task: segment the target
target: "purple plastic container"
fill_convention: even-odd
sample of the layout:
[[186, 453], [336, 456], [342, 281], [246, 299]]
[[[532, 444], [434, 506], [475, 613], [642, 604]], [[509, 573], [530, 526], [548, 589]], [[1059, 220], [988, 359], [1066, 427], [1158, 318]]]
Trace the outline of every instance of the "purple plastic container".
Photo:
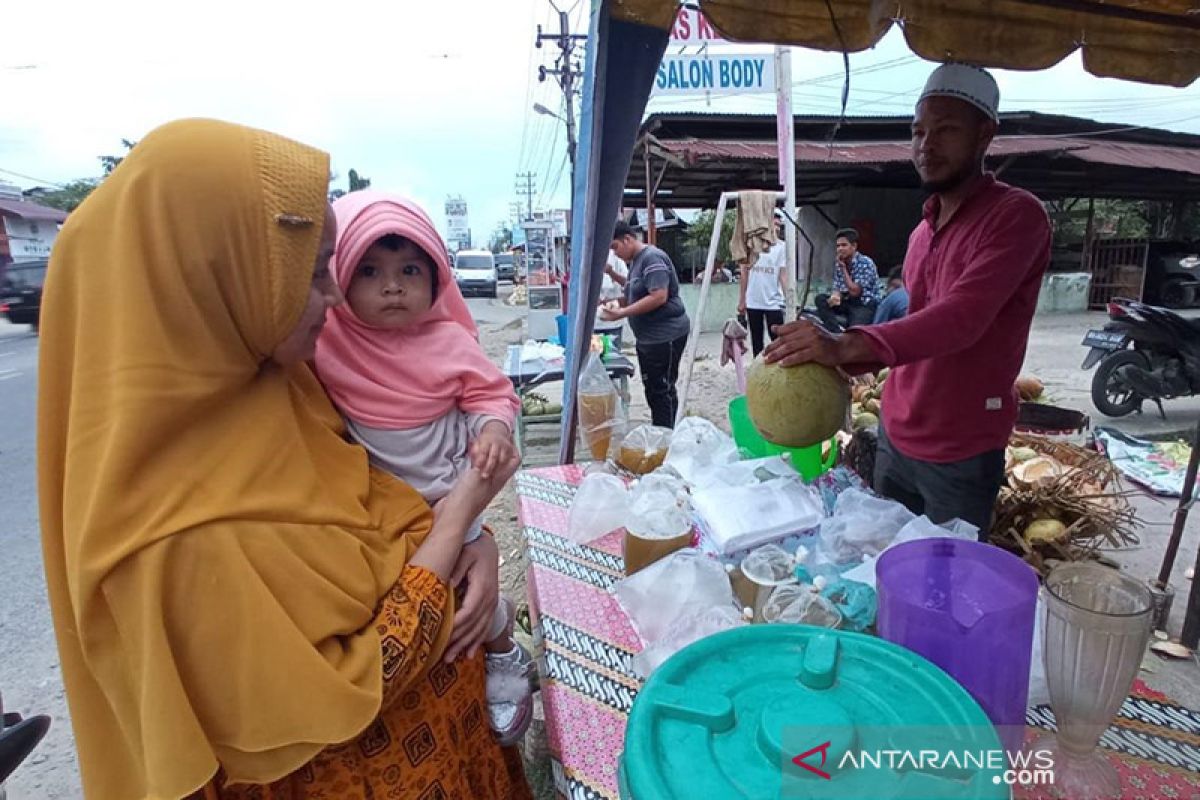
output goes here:
[[924, 656], [958, 681], [981, 706], [998, 731], [1007, 751], [1019, 751], [1023, 739], [1038, 585], [1035, 571], [1019, 558], [991, 545], [954, 539], [925, 539], [900, 544], [884, 553], [877, 562], [878, 615], [877, 629], [880, 636]]

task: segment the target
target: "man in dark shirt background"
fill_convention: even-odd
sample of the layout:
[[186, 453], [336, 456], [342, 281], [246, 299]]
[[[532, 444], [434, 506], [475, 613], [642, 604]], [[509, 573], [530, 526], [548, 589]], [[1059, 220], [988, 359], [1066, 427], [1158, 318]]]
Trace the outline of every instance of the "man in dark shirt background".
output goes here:
[[876, 310], [873, 324], [880, 324], [902, 318], [907, 314], [908, 306], [908, 294], [903, 282], [903, 266], [896, 266], [888, 274], [888, 293], [880, 303]]
[[654, 425], [673, 429], [678, 407], [676, 388], [679, 365], [690, 331], [690, 322], [680, 295], [675, 267], [666, 253], [654, 246], [643, 243], [630, 225], [618, 220], [613, 236], [612, 249], [628, 266], [628, 277], [620, 276], [606, 266], [606, 274], [624, 288], [624, 297], [599, 309], [599, 316], [608, 322], [627, 318], [636, 340], [636, 350], [646, 398]]

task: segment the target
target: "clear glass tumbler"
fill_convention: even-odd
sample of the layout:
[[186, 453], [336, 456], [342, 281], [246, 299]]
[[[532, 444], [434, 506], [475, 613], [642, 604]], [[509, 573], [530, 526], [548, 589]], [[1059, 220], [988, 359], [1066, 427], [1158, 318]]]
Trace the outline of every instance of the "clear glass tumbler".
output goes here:
[[1055, 568], [1046, 579], [1045, 667], [1052, 708], [1057, 722], [1057, 734], [1045, 737], [1036, 747], [1053, 752], [1056, 790], [1073, 800], [1121, 797], [1119, 774], [1097, 750], [1098, 742], [1128, 695], [1143, 658], [1151, 632], [1151, 596], [1145, 584], [1096, 563], [1068, 563]]

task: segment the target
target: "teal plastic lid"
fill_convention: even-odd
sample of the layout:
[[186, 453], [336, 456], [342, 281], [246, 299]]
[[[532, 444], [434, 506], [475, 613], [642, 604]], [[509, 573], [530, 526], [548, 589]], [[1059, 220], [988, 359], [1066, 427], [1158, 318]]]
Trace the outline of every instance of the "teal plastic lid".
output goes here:
[[631, 708], [618, 775], [623, 800], [725, 800], [729, 798], [835, 798], [853, 800], [964, 798], [1008, 798], [1010, 789], [1000, 781], [1006, 765], [999, 738], [984, 712], [963, 688], [938, 667], [910, 651], [876, 637], [799, 625], [747, 625], [702, 639], [671, 657], [647, 681]]

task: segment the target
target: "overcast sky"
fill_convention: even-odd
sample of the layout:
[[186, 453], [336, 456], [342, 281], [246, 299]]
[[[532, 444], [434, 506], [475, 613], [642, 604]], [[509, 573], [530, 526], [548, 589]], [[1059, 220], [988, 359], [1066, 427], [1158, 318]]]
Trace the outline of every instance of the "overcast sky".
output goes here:
[[[297, 3], [215, 0], [186, 5], [191, 17], [175, 9], [183, 4], [134, 0], [118, 5], [85, 0], [60, 0], [53, 4], [9, 3], [2, 14], [6, 41], [0, 55], [0, 178], [26, 188], [99, 174], [98, 155], [120, 152], [121, 138], [137, 139], [162, 122], [181, 117], [212, 116], [276, 131], [330, 151], [342, 184], [350, 167], [372, 180], [373, 187], [407, 193], [427, 205], [435, 220], [444, 225], [443, 204], [448, 193], [465, 196], [476, 244], [486, 244], [489, 232], [509, 217], [517, 171], [536, 172], [535, 205], [564, 208], [569, 201], [564, 128], [560, 121], [530, 111], [535, 102], [560, 112], [562, 96], [554, 82], [537, 82], [537, 65], [551, 65], [555, 47], [533, 48], [536, 24], [555, 31], [558, 17], [547, 0], [445, 0], [429, 3], [343, 1], [323, 4], [324, 13], [308, 13]], [[1088, 77], [1076, 56], [1043, 73], [998, 73], [1004, 110], [1043, 110], [1114, 122], [1200, 132], [1200, 90], [1153, 87]], [[850, 114], [908, 114], [931, 65], [913, 57], [895, 30], [874, 50], [852, 56]], [[841, 56], [797, 49], [793, 55], [794, 113], [834, 113], [841, 90]], [[652, 100], [650, 109], [773, 113], [773, 97], [766, 95], [716, 99], [670, 97]], [[582, 33], [590, 0], [558, 0]]]

